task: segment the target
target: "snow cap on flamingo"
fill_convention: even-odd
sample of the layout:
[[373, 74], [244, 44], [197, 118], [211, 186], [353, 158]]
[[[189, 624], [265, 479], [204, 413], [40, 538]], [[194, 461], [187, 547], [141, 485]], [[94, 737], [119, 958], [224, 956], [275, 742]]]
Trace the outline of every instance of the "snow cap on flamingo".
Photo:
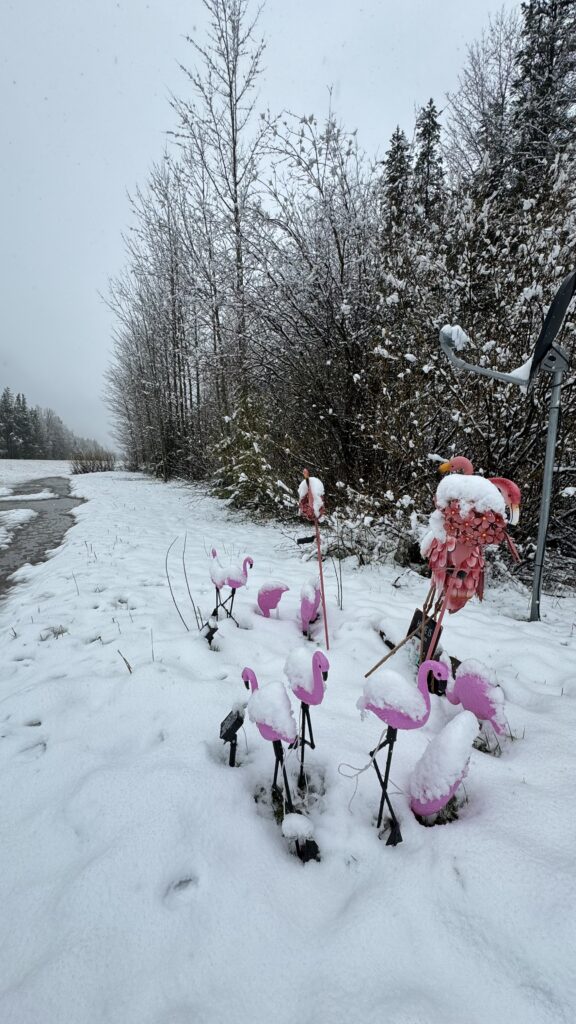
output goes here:
[[413, 771], [410, 782], [409, 789], [411, 798], [410, 805], [414, 813], [423, 817], [436, 814], [445, 807], [457, 790], [467, 773], [473, 743], [478, 733], [478, 723], [476, 717], [469, 711], [462, 711], [444, 727], [442, 731], [432, 739]]

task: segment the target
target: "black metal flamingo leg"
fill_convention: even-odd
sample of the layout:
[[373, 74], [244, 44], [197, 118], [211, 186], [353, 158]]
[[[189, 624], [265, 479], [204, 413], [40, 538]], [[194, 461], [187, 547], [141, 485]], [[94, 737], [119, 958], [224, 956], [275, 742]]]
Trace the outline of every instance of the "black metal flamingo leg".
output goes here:
[[[389, 726], [387, 731], [386, 740], [378, 746], [375, 750], [370, 752], [372, 762], [381, 786], [382, 792], [377, 823], [377, 829], [381, 828], [384, 811], [384, 806], [387, 805], [392, 822], [392, 826], [386, 845], [396, 845], [402, 841], [402, 837], [399, 824], [387, 792], [393, 751], [397, 736], [397, 729]], [[387, 745], [388, 751], [384, 775], [383, 778], [375, 756]]]
[[308, 745], [311, 749], [315, 749], [310, 712], [310, 707], [306, 702], [301, 702], [301, 708], [300, 717], [301, 727], [299, 744], [300, 748], [300, 769], [298, 781], [298, 785], [300, 789], [304, 789], [306, 782], [306, 778], [304, 769], [305, 753], [305, 746]]
[[275, 767], [273, 781], [273, 789], [277, 788], [278, 769], [281, 767], [285, 791], [284, 794], [284, 802], [288, 813], [293, 813], [294, 809], [285, 764], [283, 747], [281, 741], [277, 740], [272, 742], [275, 755]]

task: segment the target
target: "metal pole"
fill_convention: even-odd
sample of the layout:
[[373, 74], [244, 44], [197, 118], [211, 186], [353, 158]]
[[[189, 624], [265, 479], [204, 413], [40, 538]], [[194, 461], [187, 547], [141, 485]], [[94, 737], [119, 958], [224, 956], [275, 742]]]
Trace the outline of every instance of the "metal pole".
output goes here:
[[540, 621], [540, 603], [546, 540], [550, 510], [555, 458], [555, 451], [559, 419], [561, 390], [563, 374], [561, 369], [553, 374], [550, 399], [547, 438], [543, 478], [536, 552], [530, 613], [530, 621]]

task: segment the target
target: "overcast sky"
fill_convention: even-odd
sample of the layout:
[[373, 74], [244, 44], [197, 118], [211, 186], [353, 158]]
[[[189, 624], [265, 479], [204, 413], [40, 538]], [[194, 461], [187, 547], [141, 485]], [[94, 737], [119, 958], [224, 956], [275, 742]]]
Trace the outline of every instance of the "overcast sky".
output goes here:
[[[0, 7], [0, 134], [2, 153], [0, 187], [0, 387], [24, 392], [32, 405], [51, 406], [74, 432], [109, 443], [109, 415], [102, 401], [103, 374], [109, 362], [112, 319], [100, 296], [125, 263], [121, 236], [130, 221], [127, 193], [146, 180], [148, 169], [162, 154], [166, 131], [174, 126], [169, 94], [186, 95], [187, 83], [177, 64], [191, 65], [194, 53], [184, 37], [191, 34], [201, 42], [205, 17], [201, 0], [1, 0]], [[260, 106], [323, 115], [327, 109], [328, 87], [333, 86], [333, 107], [347, 128], [357, 128], [360, 142], [370, 154], [383, 153], [397, 122], [411, 135], [415, 110], [432, 96], [442, 108], [445, 93], [455, 88], [468, 43], [479, 37], [491, 14], [517, 4], [498, 0], [362, 0], [359, 7], [343, 0], [267, 0], [259, 25], [267, 43]]]

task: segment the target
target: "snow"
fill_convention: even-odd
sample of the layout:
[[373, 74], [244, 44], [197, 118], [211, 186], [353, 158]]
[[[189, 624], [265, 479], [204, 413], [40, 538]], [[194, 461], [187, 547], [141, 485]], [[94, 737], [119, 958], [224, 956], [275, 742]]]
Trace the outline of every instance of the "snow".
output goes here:
[[457, 351], [463, 351], [471, 341], [463, 329], [457, 325], [445, 325], [442, 329], [441, 333], [452, 340], [453, 348]]
[[305, 841], [312, 838], [314, 833], [313, 826], [309, 819], [303, 815], [295, 813], [286, 814], [282, 823], [282, 833], [286, 839]]
[[70, 461], [60, 460], [9, 460], [0, 458], [0, 493], [4, 494], [16, 491], [19, 483], [48, 477], [61, 476], [70, 477], [72, 473]]
[[319, 601], [320, 585], [320, 581], [319, 576], [311, 576], [301, 585], [300, 594], [301, 600], [306, 600], [313, 604], [318, 599]]
[[274, 591], [279, 590], [285, 591], [287, 588], [286, 584], [278, 580], [267, 580], [260, 586], [259, 591], [262, 593], [266, 593]]
[[323, 508], [324, 486], [321, 480], [315, 477], [310, 477], [301, 481], [298, 490], [298, 495], [300, 501], [306, 497], [309, 491], [312, 493], [312, 501], [314, 513], [317, 518], [320, 517]]
[[296, 725], [289, 697], [285, 688], [281, 683], [270, 683], [253, 692], [247, 704], [247, 712], [251, 722], [264, 724], [274, 729], [284, 737], [292, 739], [296, 736]]
[[312, 694], [314, 687], [314, 682], [312, 668], [312, 656], [315, 650], [308, 644], [304, 646], [295, 647], [289, 654], [284, 666], [284, 673], [290, 682], [292, 688], [296, 687], [301, 688], [307, 692]]
[[0, 511], [0, 550], [9, 546], [13, 532], [25, 523], [37, 516], [37, 512], [27, 509], [15, 509], [17, 510]]
[[478, 512], [493, 511], [505, 517], [505, 502], [498, 488], [487, 479], [477, 475], [466, 475], [454, 473], [449, 473], [439, 484], [436, 491], [436, 504], [441, 509], [447, 507], [451, 500], [457, 500], [460, 504], [461, 516], [465, 516], [473, 506]]
[[383, 709], [391, 708], [414, 719], [418, 719], [426, 713], [426, 703], [415, 682], [408, 679], [394, 669], [386, 668], [373, 675], [364, 683], [363, 694], [357, 702], [357, 706], [365, 717], [367, 704]]
[[[73, 492], [89, 500], [74, 510], [75, 524], [47, 562], [19, 570], [17, 587], [0, 601], [0, 947], [0, 1021], [4, 1024], [220, 1024], [224, 1021], [290, 1024], [297, 1018], [340, 1024], [386, 1020], [398, 1024], [476, 1024], [506, 1020], [532, 1024], [572, 1024], [576, 1010], [573, 848], [576, 708], [576, 599], [543, 596], [543, 622], [527, 622], [530, 594], [515, 581], [507, 589], [487, 580], [485, 599], [444, 620], [443, 649], [462, 659], [477, 658], [495, 673], [502, 687], [514, 740], [497, 760], [472, 748], [464, 804], [457, 822], [424, 829], [409, 810], [411, 774], [432, 739], [463, 710], [435, 697], [425, 728], [399, 732], [392, 764], [390, 794], [405, 840], [394, 849], [378, 838], [374, 824], [381, 791], [372, 766], [352, 780], [339, 773], [340, 764], [364, 768], [382, 727], [372, 715], [362, 724], [355, 705], [363, 690], [365, 672], [387, 652], [372, 622], [377, 614], [391, 636], [402, 637], [429, 581], [392, 565], [357, 568], [353, 560], [343, 561], [344, 611], [337, 606], [335, 577], [325, 573], [330, 631], [330, 683], [323, 704], [312, 713], [316, 750], [305, 749], [312, 783], [307, 812], [323, 859], [303, 865], [292, 853], [261, 791], [269, 793], [274, 766], [273, 749], [248, 719], [238, 735], [238, 768], [228, 768], [228, 748], [218, 739], [221, 720], [246, 696], [241, 669], [250, 664], [263, 684], [280, 682], [287, 654], [300, 643], [299, 595], [308, 570], [299, 547], [288, 548], [280, 527], [251, 523], [196, 487], [118, 472], [72, 477]], [[206, 617], [215, 602], [205, 559], [212, 546], [253, 554], [252, 589], [238, 591], [235, 606], [253, 629], [222, 621], [212, 650], [196, 631], [185, 632], [172, 603], [163, 566], [168, 545], [188, 533], [186, 561], [192, 594]], [[257, 616], [255, 596], [261, 583], [278, 575], [288, 584], [281, 620]], [[177, 600], [190, 625], [193, 618], [182, 573], [180, 541], [171, 554], [171, 576]], [[391, 660], [395, 670], [415, 681], [414, 654], [404, 648]], [[29, 462], [14, 464], [0, 484], [26, 480]], [[285, 752], [297, 804], [298, 750]], [[37, 478], [56, 474], [44, 464]]]
[[460, 779], [464, 777], [472, 749], [472, 745], [478, 734], [478, 721], [471, 711], [460, 711], [444, 728], [441, 733], [433, 738], [415, 767], [410, 782], [410, 796], [421, 803], [441, 797], [449, 792], [450, 788]]
[[510, 371], [509, 370], [509, 375], [518, 379], [518, 382], [525, 381], [527, 385], [529, 379], [533, 358], [531, 355], [522, 365]]
[[35, 495], [22, 495], [10, 494], [9, 490], [6, 490], [6, 495], [10, 500], [12, 502], [39, 502], [46, 501], [47, 498], [55, 498], [56, 496], [53, 491], [54, 490], [39, 490]]

